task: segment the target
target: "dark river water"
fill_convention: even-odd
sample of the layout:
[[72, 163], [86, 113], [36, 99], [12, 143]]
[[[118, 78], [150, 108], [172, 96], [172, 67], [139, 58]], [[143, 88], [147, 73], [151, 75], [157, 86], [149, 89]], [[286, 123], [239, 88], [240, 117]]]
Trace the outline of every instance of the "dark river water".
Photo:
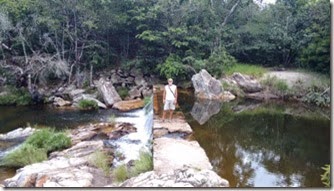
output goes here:
[[326, 164], [330, 164], [330, 125], [329, 110], [322, 111], [317, 108], [312, 108], [299, 104], [287, 104], [276, 102], [261, 103], [248, 100], [234, 101], [228, 103], [212, 102], [196, 102], [192, 96], [181, 94], [179, 101], [181, 107], [186, 116], [188, 122], [194, 131], [194, 136], [206, 153], [209, 158], [211, 163], [218, 174], [229, 181], [231, 187], [324, 187], [320, 179], [320, 176], [324, 171], [320, 168]]

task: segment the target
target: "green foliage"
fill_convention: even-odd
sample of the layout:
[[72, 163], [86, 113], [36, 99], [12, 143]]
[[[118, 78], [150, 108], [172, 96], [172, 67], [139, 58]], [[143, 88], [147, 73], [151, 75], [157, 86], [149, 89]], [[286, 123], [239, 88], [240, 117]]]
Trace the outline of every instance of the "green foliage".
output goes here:
[[321, 176], [321, 180], [326, 187], [330, 187], [331, 185], [330, 170], [330, 164], [327, 164], [323, 167], [321, 168], [325, 171]]
[[25, 142], [26, 143], [31, 145], [37, 148], [41, 148], [45, 150], [47, 153], [67, 148], [71, 145], [71, 140], [65, 133], [61, 132], [57, 132], [53, 129], [48, 128], [45, 128], [38, 130], [31, 135]]
[[122, 182], [124, 181], [129, 177], [128, 172], [126, 165], [122, 165], [120, 166], [119, 166], [113, 170], [113, 175], [116, 181], [118, 182]]
[[219, 77], [228, 70], [236, 64], [236, 62], [235, 58], [228, 53], [225, 49], [223, 49], [219, 52], [214, 52], [208, 59], [205, 66], [209, 73], [214, 76]]
[[139, 175], [141, 173], [149, 171], [153, 169], [153, 160], [152, 156], [149, 152], [145, 152], [141, 151], [140, 154], [139, 159], [134, 162], [134, 166], [132, 167], [130, 171], [130, 175], [131, 177]]
[[174, 78], [179, 77], [184, 75], [185, 71], [184, 70], [184, 66], [183, 68], [181, 58], [174, 54], [170, 54], [172, 55], [169, 55], [163, 64], [158, 65], [158, 70], [160, 71], [160, 75], [166, 78]]
[[318, 105], [316, 106], [328, 107], [330, 106], [331, 100], [329, 95], [317, 92], [311, 91], [305, 95], [302, 99], [303, 102], [310, 103]]
[[79, 108], [83, 110], [96, 110], [98, 109], [98, 105], [96, 101], [92, 100], [88, 100], [84, 99], [82, 100], [80, 100], [79, 103]]
[[45, 150], [46, 149], [36, 147], [36, 146], [29, 144], [25, 143], [22, 145], [17, 149], [10, 153], [4, 157], [2, 163], [1, 161], [1, 166], [14, 167], [23, 167], [27, 165], [43, 161], [47, 159], [47, 154]]
[[262, 77], [265, 72], [267, 72], [267, 69], [261, 66], [255, 65], [246, 64], [240, 63], [238, 63], [234, 65], [226, 70], [225, 73], [227, 75], [231, 75], [235, 72], [237, 72], [248, 75], [258, 78]]
[[22, 89], [18, 89], [8, 88], [10, 89], [8, 94], [0, 96], [0, 105], [19, 105], [23, 106], [31, 104], [32, 100], [30, 93], [26, 90]]
[[117, 91], [119, 95], [123, 100], [128, 96], [129, 96], [129, 90], [125, 87], [119, 87], [117, 90]]
[[90, 164], [94, 165], [96, 167], [102, 170], [106, 176], [109, 176], [110, 174], [110, 162], [108, 155], [104, 152], [99, 150], [90, 155], [89, 160]]

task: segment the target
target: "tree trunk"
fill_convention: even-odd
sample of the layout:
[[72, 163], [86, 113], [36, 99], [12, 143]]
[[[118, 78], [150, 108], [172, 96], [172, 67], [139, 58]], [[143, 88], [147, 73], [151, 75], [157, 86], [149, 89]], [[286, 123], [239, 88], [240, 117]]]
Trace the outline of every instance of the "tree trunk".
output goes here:
[[93, 66], [94, 65], [90, 64], [90, 85], [92, 88], [93, 84]]
[[68, 85], [72, 84], [71, 83], [71, 80], [72, 76], [73, 68], [75, 64], [72, 64], [70, 68], [69, 76], [68, 81]]

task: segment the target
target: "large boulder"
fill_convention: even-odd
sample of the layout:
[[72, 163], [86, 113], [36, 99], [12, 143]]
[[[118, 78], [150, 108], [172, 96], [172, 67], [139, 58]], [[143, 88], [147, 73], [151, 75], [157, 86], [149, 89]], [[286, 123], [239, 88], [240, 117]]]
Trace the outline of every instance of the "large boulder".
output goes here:
[[202, 69], [198, 74], [193, 75], [192, 80], [193, 85], [195, 89], [195, 96], [201, 99], [223, 100], [227, 99], [223, 96], [227, 95], [224, 93], [222, 85], [220, 81], [212, 77], [206, 70]]
[[254, 79], [247, 75], [244, 75], [240, 73], [235, 73], [232, 75], [232, 79], [236, 81], [239, 87], [247, 93], [252, 93], [259, 92], [263, 90], [263, 88], [259, 82], [255, 79]]
[[219, 112], [221, 108], [221, 102], [212, 100], [196, 100], [196, 101], [193, 106], [191, 112], [192, 117], [201, 125], [202, 125], [211, 118], [211, 117]]
[[227, 180], [223, 179], [211, 170], [200, 170], [186, 166], [184, 166], [181, 168], [173, 171], [169, 173], [163, 174], [158, 174], [153, 171], [148, 171], [150, 172], [143, 173], [136, 177], [127, 180], [119, 186], [122, 187], [228, 187], [229, 183]]
[[113, 104], [117, 102], [122, 101], [121, 97], [120, 97], [112, 83], [109, 81], [107, 81], [102, 78], [99, 81], [98, 90], [102, 96], [103, 99], [105, 104], [108, 106], [112, 106]]

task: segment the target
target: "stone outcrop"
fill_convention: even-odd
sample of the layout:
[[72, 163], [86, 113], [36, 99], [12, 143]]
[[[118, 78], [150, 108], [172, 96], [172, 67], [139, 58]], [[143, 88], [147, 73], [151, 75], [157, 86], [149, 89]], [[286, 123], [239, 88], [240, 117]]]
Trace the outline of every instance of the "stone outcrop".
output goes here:
[[9, 132], [5, 134], [0, 134], [0, 140], [7, 141], [13, 140], [17, 140], [24, 139], [31, 135], [32, 135], [35, 130], [36, 129], [30, 128], [32, 127], [29, 127], [25, 128], [19, 128]]
[[120, 97], [112, 83], [109, 81], [107, 81], [102, 78], [99, 81], [98, 89], [104, 101], [104, 102], [107, 106], [111, 106], [115, 103], [121, 101], [122, 101], [121, 97]]
[[218, 176], [217, 174], [210, 170], [201, 170], [187, 166], [184, 166], [181, 168], [173, 171], [169, 173], [162, 174], [158, 174], [153, 171], [143, 173], [136, 177], [130, 179], [121, 184], [120, 187], [228, 187], [229, 185], [228, 181]]
[[280, 96], [278, 96], [269, 92], [256, 92], [258, 93], [253, 93], [245, 94], [245, 97], [248, 98], [262, 101], [263, 100], [279, 99], [280, 99]]
[[212, 100], [196, 100], [196, 101], [193, 106], [191, 112], [192, 117], [201, 125], [202, 125], [211, 118], [211, 117], [219, 112], [221, 108], [221, 102]]
[[118, 102], [113, 105], [113, 108], [117, 109], [121, 111], [129, 111], [137, 109], [143, 108], [145, 103], [144, 104], [144, 100], [138, 99], [137, 100], [133, 100], [123, 101]]
[[240, 73], [235, 73], [232, 75], [232, 79], [235, 80], [239, 87], [246, 93], [253, 93], [262, 91], [263, 88], [259, 82], [251, 77], [247, 75], [244, 75]]
[[[206, 70], [202, 69], [199, 73], [192, 76], [192, 82], [195, 89], [195, 96], [198, 98], [202, 99], [221, 100], [226, 100], [228, 101], [235, 98], [232, 97], [231, 94], [225, 93], [224, 92], [222, 85], [220, 81], [212, 77]], [[229, 97], [223, 97], [227, 95]]]
[[168, 134], [177, 133], [182, 133], [188, 135], [192, 133], [192, 130], [189, 124], [187, 123], [185, 123], [185, 119], [183, 115], [178, 114], [178, 116], [174, 116], [174, 120], [173, 118], [172, 122], [162, 122], [161, 120], [157, 119], [154, 120], [154, 125], [153, 129], [154, 134], [154, 138], [158, 138]]
[[192, 80], [194, 88], [195, 88], [195, 95], [200, 98], [215, 99], [220, 99], [221, 95], [222, 95], [223, 91], [221, 83], [210, 75], [206, 70], [202, 69], [199, 73], [194, 75], [191, 80]]
[[63, 99], [59, 97], [55, 97], [54, 100], [54, 104], [53, 102], [54, 105], [59, 107], [70, 106], [72, 103], [69, 101]]
[[52, 153], [49, 160], [29, 165], [17, 170], [17, 172], [15, 176], [11, 178], [4, 181], [4, 185], [7, 187], [89, 187], [94, 186], [94, 176], [98, 175], [102, 177], [99, 178], [104, 178], [101, 172], [97, 173], [99, 171], [97, 168], [90, 165], [90, 158], [91, 154], [98, 150], [104, 150], [103, 145], [103, 141], [88, 141], [79, 143], [73, 147], [57, 153]]

